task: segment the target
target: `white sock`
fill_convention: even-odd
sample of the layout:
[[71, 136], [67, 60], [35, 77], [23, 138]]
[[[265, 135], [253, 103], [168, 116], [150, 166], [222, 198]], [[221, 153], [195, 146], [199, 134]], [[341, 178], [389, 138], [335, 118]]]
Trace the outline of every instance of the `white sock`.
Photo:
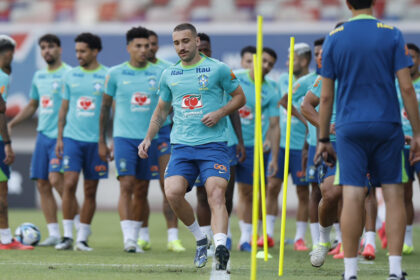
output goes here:
[[76, 214], [73, 219], [74, 223], [74, 226], [77, 232], [79, 230], [80, 222], [80, 215], [78, 214]]
[[344, 279], [347, 280], [352, 276], [357, 276], [358, 264], [358, 258], [356, 257], [354, 258], [344, 258], [345, 270]]
[[342, 237], [340, 225], [339, 223], [334, 223], [335, 234], [336, 238], [340, 244], [341, 242], [342, 244]]
[[242, 227], [241, 235], [240, 240], [240, 244], [247, 242], [249, 243], [251, 239], [252, 233], [252, 224], [250, 224], [243, 222]]
[[390, 270], [389, 275], [394, 274], [398, 277], [401, 277], [402, 275], [401, 263], [402, 261], [402, 256], [389, 256], [389, 268]]
[[299, 240], [300, 239], [304, 240], [305, 239], [305, 235], [307, 226], [307, 222], [296, 221], [296, 227], [295, 242]]
[[10, 228], [5, 228], [7, 229], [0, 229], [0, 239], [2, 244], [10, 244], [12, 241], [12, 236]]
[[73, 239], [73, 226], [74, 222], [71, 218], [71, 220], [63, 219], [62, 221], [63, 225], [64, 235], [62, 236]]
[[376, 236], [376, 232], [370, 231], [366, 232], [365, 233], [365, 247], [368, 243], [369, 244], [375, 249], [376, 249], [375, 240]]
[[199, 241], [207, 237], [206, 236], [203, 232], [202, 232], [198, 223], [196, 222], [198, 221], [194, 221], [190, 226], [187, 226], [187, 227], [194, 236], [197, 242], [198, 241]]
[[407, 225], [406, 228], [404, 240], [404, 244], [406, 244], [408, 246], [412, 247], [413, 245], [413, 239], [412, 234], [413, 226], [411, 225]]
[[178, 228], [170, 228], [167, 230], [168, 236], [168, 242], [171, 242], [179, 239], [178, 236]]
[[312, 245], [317, 245], [319, 243], [320, 231], [319, 227], [319, 223], [311, 223], [310, 225], [310, 229], [312, 241]]
[[228, 238], [232, 238], [231, 228], [230, 223], [230, 217], [228, 220], [228, 227], [227, 234]]
[[217, 246], [221, 245], [226, 246], [227, 236], [226, 234], [222, 233], [216, 233], [213, 238], [214, 238], [214, 239], [215, 248], [217, 248]]
[[320, 225], [319, 226], [319, 233], [320, 231], [319, 239], [319, 243], [329, 243], [330, 241], [330, 234], [332, 227], [333, 226], [324, 227]]
[[150, 242], [149, 230], [148, 227], [141, 227], [140, 230], [139, 234], [140, 238], [141, 239], [147, 242]]
[[132, 231], [131, 222], [130, 220], [121, 220], [120, 223], [123, 235], [123, 239], [124, 243], [129, 239], [133, 236], [131, 236]]
[[136, 242], [139, 237], [139, 232], [143, 223], [142, 221], [137, 221], [131, 220], [131, 228], [132, 230], [131, 235], [132, 233], [131, 239], [135, 240]]
[[266, 216], [267, 222], [267, 235], [271, 237], [275, 236], [274, 235], [275, 227], [276, 216], [274, 215], [268, 215]]
[[206, 226], [201, 226], [200, 229], [207, 237], [210, 241], [213, 237], [213, 233], [210, 225]]
[[375, 228], [377, 232], [382, 226], [382, 221], [378, 218], [380, 217], [377, 217], [375, 223]]
[[80, 223], [78, 232], [77, 233], [77, 242], [79, 242], [83, 241], [87, 242], [88, 238], [91, 233], [90, 224]]
[[54, 237], [60, 238], [61, 237], [59, 228], [59, 224], [57, 223], [49, 223], [48, 225], [47, 223], [48, 233], [49, 231], [49, 236]]

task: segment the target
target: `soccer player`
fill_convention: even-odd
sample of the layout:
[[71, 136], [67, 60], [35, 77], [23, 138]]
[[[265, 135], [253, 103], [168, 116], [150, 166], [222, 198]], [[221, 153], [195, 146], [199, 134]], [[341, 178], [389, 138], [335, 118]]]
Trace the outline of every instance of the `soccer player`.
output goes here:
[[389, 280], [405, 279], [401, 267], [401, 258], [406, 220], [403, 183], [407, 180], [403, 159], [404, 137], [401, 125], [401, 120], [397, 94], [395, 88], [395, 74], [398, 79], [405, 108], [413, 130], [413, 138], [411, 143], [410, 160], [411, 164], [420, 160], [420, 123], [418, 105], [409, 70], [412, 63], [401, 32], [397, 28], [385, 24], [372, 17], [374, 0], [347, 0], [347, 4], [353, 15], [352, 19], [330, 33], [323, 46], [322, 65], [322, 84], [320, 108], [320, 130], [316, 157], [322, 156], [329, 165], [333, 165], [336, 158], [336, 154], [330, 142], [330, 119], [334, 101], [334, 81], [338, 80], [338, 89], [336, 95], [336, 139], [338, 156], [336, 182], [343, 185], [343, 207], [340, 221], [343, 237], [345, 271], [344, 280], [357, 279], [357, 256], [360, 236], [363, 228], [362, 224], [366, 191], [365, 177], [368, 172], [382, 184], [382, 190], [387, 208], [386, 215], [386, 226], [389, 250]]
[[58, 134], [56, 148], [56, 155], [62, 162], [64, 173], [64, 182], [62, 200], [64, 234], [60, 243], [54, 247], [58, 250], [67, 250], [72, 248], [73, 242], [73, 208], [78, 180], [80, 171], [83, 170], [84, 178], [84, 200], [80, 215], [80, 223], [77, 235], [77, 240], [74, 250], [92, 251], [87, 242], [91, 231], [91, 223], [96, 207], [96, 193], [99, 180], [108, 177], [108, 163], [100, 159], [98, 151], [100, 106], [107, 68], [97, 62], [97, 57], [102, 48], [101, 39], [96, 35], [89, 33], [81, 33], [75, 39], [76, 56], [79, 62], [80, 66], [72, 69], [64, 76], [63, 97], [58, 119]]
[[[235, 73], [244, 91], [247, 101], [245, 105], [240, 110], [240, 114], [244, 141], [247, 156], [245, 161], [237, 165], [237, 177], [239, 201], [241, 205], [240, 212], [237, 214], [244, 220], [240, 222], [241, 232], [241, 236], [239, 246], [239, 250], [250, 252], [251, 248], [250, 243], [252, 231], [252, 213], [253, 189], [252, 187], [253, 181], [254, 143], [255, 111], [255, 74], [253, 69], [249, 70], [240, 70]], [[272, 143], [280, 143], [279, 111], [277, 105], [279, 100], [279, 96], [273, 82], [266, 77], [274, 66], [277, 59], [277, 55], [271, 48], [263, 47], [262, 64], [262, 69], [263, 79], [261, 96], [262, 94], [261, 106], [263, 143], [268, 134], [271, 139], [268, 140]], [[269, 177], [277, 173], [277, 169], [278, 145], [273, 145], [271, 152], [269, 164], [265, 170]], [[269, 245], [274, 247], [274, 244]]]
[[[420, 164], [416, 163], [413, 167], [409, 163], [409, 150], [410, 146], [406, 145], [404, 150], [405, 156], [405, 167], [408, 174], [409, 180], [408, 182], [404, 184], [405, 194], [405, 202], [407, 221], [405, 236], [404, 240], [403, 253], [408, 255], [412, 253], [414, 249], [412, 237], [413, 231], [414, 210], [413, 201], [412, 203], [414, 172], [420, 175]], [[418, 46], [412, 43], [408, 43], [407, 46], [409, 54], [413, 60], [413, 65], [410, 69], [410, 74], [415, 91], [416, 91], [417, 99], [420, 100], [420, 74], [419, 70], [420, 60], [420, 50]], [[400, 90], [397, 84], [397, 90], [400, 103], [401, 115], [403, 130], [405, 136], [411, 138], [413, 133], [411, 126], [406, 114]]]
[[[309, 250], [304, 241], [308, 218], [309, 194], [309, 187], [302, 169], [302, 149], [305, 143], [307, 126], [306, 121], [300, 114], [297, 109], [293, 114], [297, 116], [292, 118], [291, 123], [290, 162], [289, 171], [291, 174], [295, 185], [298, 198], [298, 206], [296, 228], [296, 232], [294, 242], [294, 249], [298, 251], [305, 251]], [[281, 136], [278, 163], [279, 168], [276, 174], [268, 179], [267, 192], [267, 233], [271, 239], [273, 238], [275, 221], [278, 211], [278, 197], [283, 181], [284, 159], [286, 139], [287, 115], [287, 90], [284, 85], [280, 87], [281, 100], [280, 103], [283, 108], [280, 108], [280, 122]], [[296, 79], [294, 83], [292, 97], [293, 107], [299, 108], [309, 86], [312, 85], [316, 77], [316, 73], [309, 73], [309, 65], [312, 57], [310, 46], [305, 43], [297, 43], [294, 49], [295, 54], [294, 67], [294, 75]], [[269, 241], [274, 245], [274, 240]]]
[[[239, 112], [236, 111], [230, 115], [227, 121], [227, 127], [228, 143], [227, 143], [229, 151], [230, 178], [226, 192], [226, 206], [229, 218], [233, 208], [233, 198], [235, 179], [235, 167], [238, 162], [242, 162], [245, 158], [245, 150], [243, 142]], [[201, 229], [210, 239], [213, 235], [211, 228], [211, 212], [205, 189], [198, 179], [196, 183], [197, 187], [197, 219]], [[206, 33], [198, 33], [198, 37], [200, 38], [200, 43], [198, 48], [200, 52], [209, 57], [212, 57], [212, 52], [210, 38]], [[228, 228], [228, 235], [226, 247], [231, 251], [232, 241], [232, 237], [230, 227], [230, 221], [229, 219]]]
[[253, 67], [253, 55], [256, 54], [256, 48], [253, 46], [247, 46], [243, 48], [242, 49], [240, 53], [241, 57], [241, 67], [244, 69], [252, 69]]
[[10, 37], [6, 35], [0, 35], [0, 105], [0, 187], [0, 250], [9, 250], [13, 249], [20, 250], [31, 250], [35, 247], [23, 245], [13, 238], [9, 227], [8, 218], [8, 204], [7, 200], [8, 190], [8, 182], [10, 175], [10, 166], [14, 160], [14, 153], [11, 144], [11, 142], [7, 128], [7, 122], [5, 114], [6, 108], [6, 102], [9, 85], [9, 76], [11, 73], [11, 65], [13, 58], [16, 42]]
[[[36, 72], [33, 78], [30, 94], [30, 100], [27, 106], [15, 117], [8, 124], [10, 134], [13, 127], [25, 120], [33, 116], [37, 109], [40, 108], [39, 113], [38, 125], [37, 129], [38, 133], [35, 150], [32, 158], [31, 167], [31, 179], [37, 180], [37, 186], [40, 196], [42, 210], [46, 219], [49, 236], [37, 246], [54, 246], [61, 240], [61, 236], [57, 219], [57, 205], [53, 193], [53, 187], [62, 197], [63, 181], [63, 176], [61, 172], [61, 161], [56, 157], [55, 152], [57, 133], [58, 114], [62, 97], [61, 92], [63, 84], [63, 76], [72, 68], [61, 60], [62, 49], [60, 40], [55, 34], [45, 34], [38, 41], [42, 56], [47, 64], [47, 69], [40, 70]], [[76, 200], [74, 200], [73, 211], [75, 218], [75, 223], [78, 223], [79, 217], [77, 213], [79, 208]]]
[[[167, 225], [168, 242], [167, 246], [168, 250], [175, 252], [181, 252], [186, 251], [178, 237], [178, 220], [171, 208], [166, 198], [164, 191], [164, 172], [169, 161], [171, 149], [170, 148], [170, 134], [172, 123], [170, 116], [169, 116], [160, 130], [159, 130], [157, 142], [157, 151], [159, 168], [159, 179], [160, 185], [163, 195], [163, 210]], [[173, 64], [164, 60], [155, 57], [159, 48], [158, 35], [153, 31], [149, 30], [149, 38], [150, 47], [148, 53], [148, 60], [153, 64], [161, 68], [161, 72]], [[150, 214], [150, 210], [148, 200], [146, 202], [143, 221], [137, 244], [144, 250], [151, 250], [151, 245], [148, 224], [148, 219]], [[152, 173], [152, 179], [156, 179], [154, 175]], [[136, 195], [133, 200], [136, 200]]]
[[[159, 103], [152, 117], [147, 135], [139, 147], [139, 156], [147, 159], [152, 140], [164, 122], [168, 114], [172, 103], [174, 112], [174, 125], [171, 135], [172, 152], [165, 176], [165, 193], [173, 210], [193, 234], [197, 242], [196, 256], [194, 262], [197, 267], [203, 267], [207, 261], [207, 251], [208, 241], [206, 236], [200, 229], [190, 205], [185, 199], [185, 193], [190, 190], [199, 174], [204, 182], [212, 214], [212, 226], [214, 234], [216, 265], [216, 270], [226, 270], [227, 263], [229, 258], [229, 252], [226, 246], [228, 217], [225, 204], [225, 193], [229, 178], [229, 162], [225, 131], [227, 126], [225, 117], [244, 105], [245, 99], [243, 92], [234, 74], [225, 64], [200, 54], [198, 50], [199, 41], [195, 27], [187, 22], [175, 27], [172, 36], [175, 49], [181, 60], [176, 64], [166, 69], [162, 75], [159, 85]], [[231, 94], [232, 98], [226, 105], [224, 94]]]

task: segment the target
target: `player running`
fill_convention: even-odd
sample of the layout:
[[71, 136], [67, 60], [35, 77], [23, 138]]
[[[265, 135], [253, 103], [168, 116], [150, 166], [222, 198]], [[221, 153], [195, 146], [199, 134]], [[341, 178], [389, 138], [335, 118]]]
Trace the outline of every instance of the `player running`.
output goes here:
[[74, 249], [82, 251], [92, 251], [87, 242], [91, 231], [91, 223], [96, 207], [96, 193], [99, 180], [108, 177], [108, 163], [100, 159], [98, 151], [100, 106], [102, 99], [102, 94], [107, 68], [97, 62], [97, 56], [102, 48], [101, 39], [96, 35], [89, 33], [81, 33], [75, 39], [76, 55], [80, 65], [72, 69], [64, 76], [63, 97], [58, 119], [58, 135], [56, 147], [56, 155], [62, 162], [64, 173], [64, 183], [62, 200], [64, 234], [60, 243], [54, 247], [58, 250], [67, 250], [72, 248], [73, 242], [73, 222], [75, 194], [80, 173], [83, 169], [84, 181], [84, 200], [80, 215], [80, 224]]
[[[42, 56], [47, 64], [47, 69], [40, 70], [36, 72], [33, 78], [30, 94], [30, 100], [27, 106], [16, 116], [9, 122], [8, 126], [10, 135], [13, 127], [27, 119], [32, 117], [39, 107], [38, 128], [37, 126], [38, 135], [31, 163], [31, 179], [36, 180], [38, 189], [40, 196], [40, 204], [47, 222], [49, 236], [37, 246], [55, 246], [61, 240], [61, 236], [59, 226], [57, 219], [57, 205], [53, 193], [53, 187], [62, 197], [63, 185], [63, 175], [61, 172], [61, 161], [56, 157], [55, 152], [57, 133], [58, 114], [61, 105], [63, 80], [64, 75], [72, 68], [61, 60], [62, 49], [60, 40], [55, 34], [45, 34], [38, 41]], [[73, 212], [76, 228], [79, 220], [77, 200], [73, 200]]]
[[334, 101], [334, 81], [338, 80], [338, 89], [336, 95], [336, 138], [338, 155], [336, 181], [343, 186], [343, 208], [340, 222], [343, 235], [344, 257], [345, 268], [344, 279], [357, 279], [357, 255], [360, 236], [363, 228], [362, 224], [365, 198], [367, 190], [365, 177], [368, 172], [382, 184], [382, 190], [388, 210], [386, 214], [390, 272], [388, 280], [405, 279], [401, 269], [401, 258], [406, 220], [403, 183], [407, 180], [403, 159], [404, 137], [401, 127], [401, 118], [395, 86], [395, 74], [398, 79], [404, 104], [413, 130], [413, 139], [411, 145], [410, 160], [412, 164], [420, 160], [420, 123], [418, 106], [409, 71], [412, 62], [400, 31], [396, 28], [382, 23], [372, 16], [374, 0], [346, 0], [353, 15], [352, 19], [330, 33], [323, 46], [322, 65], [322, 86], [320, 106], [320, 132], [316, 158], [321, 156], [332, 166], [336, 158], [336, 154], [330, 142], [330, 119]]
[[[181, 61], [165, 70], [162, 75], [159, 87], [159, 102], [151, 120], [147, 136], [139, 146], [139, 156], [147, 159], [152, 140], [164, 122], [168, 114], [172, 103], [174, 111], [174, 125], [171, 135], [172, 152], [165, 176], [165, 193], [173, 210], [193, 234], [197, 242], [196, 256], [194, 262], [197, 267], [203, 267], [207, 261], [207, 251], [208, 241], [206, 236], [200, 229], [190, 205], [185, 199], [185, 193], [190, 190], [199, 174], [203, 180], [208, 196], [208, 200], [212, 213], [212, 226], [214, 234], [216, 265], [216, 270], [226, 270], [229, 257], [229, 252], [226, 247], [228, 217], [225, 204], [225, 193], [229, 177], [229, 161], [225, 135], [226, 125], [225, 117], [245, 104], [245, 98], [243, 92], [235, 76], [225, 64], [200, 54], [198, 50], [199, 41], [195, 27], [191, 24], [185, 23], [175, 27], [172, 37], [175, 49]], [[233, 97], [230, 102], [225, 104], [225, 92]]]
[[14, 160], [14, 153], [11, 144], [11, 142], [7, 128], [7, 122], [5, 114], [6, 108], [6, 102], [9, 85], [9, 76], [11, 73], [11, 65], [13, 58], [16, 42], [10, 37], [6, 35], [0, 35], [0, 105], [0, 185], [0, 250], [31, 250], [35, 247], [23, 245], [13, 238], [9, 227], [8, 218], [8, 204], [7, 200], [8, 192], [8, 182], [10, 175], [10, 166]]

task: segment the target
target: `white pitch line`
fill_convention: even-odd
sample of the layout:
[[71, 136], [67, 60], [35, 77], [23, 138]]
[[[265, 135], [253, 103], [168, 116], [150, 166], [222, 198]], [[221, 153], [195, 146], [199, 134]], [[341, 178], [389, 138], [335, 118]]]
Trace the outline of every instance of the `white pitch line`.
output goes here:
[[210, 280], [230, 280], [230, 273], [226, 272], [229, 271], [230, 271], [230, 259], [228, 262], [226, 271], [220, 271], [216, 270], [216, 262], [214, 256], [212, 259], [212, 267], [210, 275]]
[[190, 268], [188, 269], [195, 268], [192, 266], [173, 264], [117, 264], [95, 263], [82, 263], [84, 264], [78, 263], [46, 263], [38, 262], [40, 263], [28, 262], [0, 262], [0, 265], [21, 265], [44, 266], [49, 266], [66, 267], [70, 266], [91, 267], [107, 267], [130, 268], [181, 268], [185, 269]]

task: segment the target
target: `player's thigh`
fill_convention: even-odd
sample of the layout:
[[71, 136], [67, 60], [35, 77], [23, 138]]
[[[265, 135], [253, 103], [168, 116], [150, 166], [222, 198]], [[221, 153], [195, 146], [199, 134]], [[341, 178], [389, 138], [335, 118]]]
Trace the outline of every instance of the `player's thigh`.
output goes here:
[[236, 175], [235, 182], [240, 183], [248, 185], [252, 185], [253, 183], [253, 162], [254, 160], [253, 147], [246, 147], [246, 153], [247, 155], [245, 161], [241, 163], [238, 163], [236, 167]]
[[175, 176], [184, 178], [188, 189], [187, 191], [191, 190], [200, 172], [199, 168], [192, 156], [195, 152], [194, 147], [182, 145], [173, 145], [172, 150], [171, 156], [166, 169], [165, 174], [165, 179], [164, 183], [165, 187], [165, 193], [167, 193], [167, 189], [171, 188], [173, 186], [169, 185], [175, 179], [179, 186], [180, 182], [184, 183], [184, 181], [179, 178], [172, 179], [168, 181], [171, 177], [175, 177]]
[[98, 143], [87, 143], [84, 150], [83, 167], [83, 171], [85, 180], [89, 180], [96, 181], [100, 179], [106, 179], [108, 176], [108, 162], [103, 161], [99, 156], [98, 151]]
[[83, 167], [84, 151], [84, 147], [83, 142], [68, 138], [65, 137], [63, 140], [63, 154], [62, 167], [64, 172], [79, 172], [81, 171]]
[[184, 197], [186, 192], [189, 187], [189, 184], [187, 180], [184, 176], [178, 175], [174, 175], [165, 178], [165, 194], [168, 200], [170, 200], [175, 201], [181, 197]]
[[292, 176], [293, 183], [298, 186], [308, 186], [308, 183], [306, 179], [306, 175], [302, 170], [302, 151], [300, 150], [290, 150], [290, 151], [289, 171]]
[[48, 180], [48, 175], [50, 162], [48, 144], [48, 138], [41, 133], [38, 133], [36, 140], [35, 148], [32, 157], [31, 161], [30, 176], [31, 179], [39, 179]]

